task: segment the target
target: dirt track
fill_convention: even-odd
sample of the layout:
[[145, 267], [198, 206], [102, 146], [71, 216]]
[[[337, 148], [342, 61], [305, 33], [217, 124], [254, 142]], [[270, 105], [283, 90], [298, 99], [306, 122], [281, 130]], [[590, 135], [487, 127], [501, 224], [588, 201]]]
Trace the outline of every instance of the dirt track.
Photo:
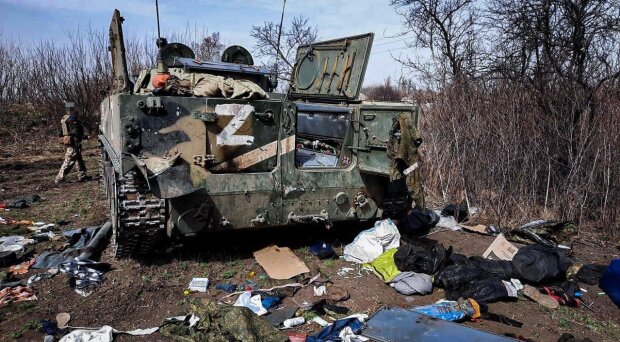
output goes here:
[[[317, 227], [306, 229], [276, 229], [229, 233], [206, 236], [172, 252], [159, 254], [149, 260], [113, 260], [109, 246], [101, 260], [112, 263], [113, 270], [105, 274], [103, 285], [89, 297], [83, 298], [71, 290], [64, 274], [34, 284], [39, 301], [13, 304], [0, 309], [0, 340], [41, 341], [44, 334], [33, 330], [40, 319], [53, 319], [58, 312], [69, 312], [72, 317], [71, 325], [96, 327], [110, 325], [119, 330], [151, 327], [160, 324], [164, 318], [184, 313], [189, 297], [221, 298], [224, 294], [212, 285], [207, 293], [184, 296], [183, 292], [192, 277], [209, 277], [213, 285], [222, 282], [240, 283], [252, 272], [256, 272], [253, 279], [265, 287], [278, 284], [267, 277], [263, 270], [252, 258], [252, 252], [269, 244], [291, 247], [308, 265], [313, 275], [319, 272], [337, 285], [348, 289], [351, 299], [340, 303], [355, 312], [372, 313], [382, 306], [399, 306], [406, 307], [431, 303], [443, 298], [443, 291], [436, 288], [431, 295], [406, 297], [398, 294], [373, 274], [364, 274], [359, 277], [341, 277], [335, 273], [344, 266], [355, 267], [342, 260], [321, 261], [309, 253], [307, 245], [319, 239], [332, 243], [340, 254], [345, 243], [349, 243], [362, 227], [336, 227], [330, 231]], [[108, 215], [104, 196], [97, 182], [77, 183], [74, 172], [70, 177], [70, 183], [54, 186], [53, 177], [62, 160], [60, 146], [52, 146], [31, 151], [18, 151], [6, 150], [0, 153], [0, 201], [36, 193], [44, 199], [28, 209], [0, 212], [1, 217], [51, 222], [72, 221], [61, 229], [69, 229], [100, 224], [106, 221]], [[540, 341], [555, 341], [564, 332], [598, 341], [620, 341], [620, 310], [605, 296], [596, 295], [600, 290], [595, 286], [582, 285], [587, 291], [585, 301], [593, 310], [569, 308], [549, 310], [527, 300], [489, 304], [489, 311], [507, 316], [524, 323], [522, 329], [482, 320], [464, 323], [475, 328], [503, 334], [511, 333]], [[585, 262], [607, 263], [620, 254], [617, 248], [590, 232], [573, 246], [576, 257]], [[493, 238], [469, 233], [444, 231], [430, 235], [429, 238], [454, 247], [457, 252], [469, 255], [481, 255]], [[93, 148], [84, 151], [90, 173], [94, 176], [97, 166], [97, 150]], [[143, 338], [120, 336], [117, 341], [170, 341], [157, 333]], [[0, 234], [5, 235], [24, 233], [19, 227], [0, 226]], [[301, 326], [297, 331], [318, 332], [319, 326], [313, 323]], [[50, 247], [51, 243], [36, 244], [37, 253]], [[306, 289], [295, 295], [300, 297], [312, 289]], [[291, 304], [291, 298], [285, 298], [284, 305]]]

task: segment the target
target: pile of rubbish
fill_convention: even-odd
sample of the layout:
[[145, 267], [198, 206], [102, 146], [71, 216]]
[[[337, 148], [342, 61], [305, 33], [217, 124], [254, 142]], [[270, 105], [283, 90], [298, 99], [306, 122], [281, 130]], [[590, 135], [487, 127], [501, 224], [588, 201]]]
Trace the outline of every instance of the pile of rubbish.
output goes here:
[[[406, 219], [396, 223], [389, 219], [377, 221], [373, 227], [359, 233], [355, 239], [345, 246], [341, 258], [350, 263], [350, 267], [343, 267], [336, 273], [340, 278], [361, 277], [372, 273], [385, 283], [386, 288], [406, 296], [431, 294], [435, 288], [442, 288], [445, 298], [435, 303], [407, 308], [384, 307], [373, 313], [355, 313], [346, 305], [350, 293], [333, 279], [317, 274], [313, 276], [309, 268], [290, 248], [273, 245], [253, 252], [255, 260], [265, 271], [261, 279], [271, 278], [279, 285], [263, 289], [254, 272], [250, 272], [244, 281], [212, 284], [207, 277], [192, 278], [183, 294], [190, 300], [181, 315], [163, 319], [158, 326], [128, 331], [117, 330], [108, 325], [92, 328], [73, 328], [68, 325], [70, 317], [67, 313], [60, 313], [55, 319], [41, 322], [50, 341], [57, 339], [64, 342], [111, 341], [119, 334], [139, 336], [159, 333], [175, 341], [286, 341], [307, 342], [388, 340], [393, 341], [452, 339], [511, 341], [511, 338], [478, 330], [458, 323], [467, 320], [487, 320], [518, 328], [522, 327], [523, 323], [489, 310], [488, 303], [528, 299], [551, 309], [566, 306], [587, 308], [579, 282], [598, 286], [620, 307], [620, 259], [612, 261], [610, 265], [578, 264], [568, 253], [568, 247], [562, 244], [566, 237], [557, 238], [559, 233], [570, 235], [571, 224], [551, 221], [536, 221], [504, 234], [492, 226], [469, 226], [465, 220], [473, 212], [455, 206], [439, 211], [412, 211]], [[63, 250], [43, 252], [35, 258], [13, 264], [10, 273], [25, 274], [30, 269], [46, 270], [30, 277], [26, 283], [12, 279], [6, 274], [0, 274], [0, 305], [14, 301], [37, 300], [32, 285], [37, 281], [62, 273], [69, 275], [74, 290], [85, 296], [100, 284], [109, 266], [92, 260], [105, 244], [111, 226], [107, 224], [100, 228], [89, 228], [63, 233], [69, 242]], [[496, 237], [482, 256], [466, 256], [431, 239], [410, 238], [427, 234], [447, 216], [452, 216], [446, 225], [452, 225], [452, 221], [465, 230]], [[321, 260], [339, 258], [332, 246], [324, 241], [318, 241], [308, 247], [310, 253]], [[191, 295], [207, 292], [210, 286], [219, 291], [219, 301]], [[23, 238], [1, 240], [7, 246], [22, 244]], [[527, 244], [520, 248], [509, 241]], [[299, 329], [304, 324], [312, 327]], [[298, 331], [316, 331], [310, 334]]]
[[[42, 222], [35, 222], [29, 228], [32, 232], [31, 236], [8, 236], [0, 238], [0, 261], [4, 267], [9, 267], [7, 272], [0, 272], [0, 307], [16, 302], [38, 300], [35, 291], [35, 283], [53, 277], [59, 273], [68, 274], [71, 286], [78, 293], [84, 296], [88, 295], [101, 283], [103, 272], [109, 269], [109, 265], [99, 263], [89, 259], [101, 252], [109, 237], [111, 224], [107, 224], [102, 227], [95, 227], [72, 230], [56, 234], [51, 230], [55, 228], [55, 224], [46, 224]], [[61, 250], [44, 252], [34, 257], [34, 251], [27, 246], [46, 240], [62, 241], [63, 237], [66, 242]], [[44, 270], [44, 272], [33, 274], [26, 278], [22, 276], [30, 273], [34, 270]]]

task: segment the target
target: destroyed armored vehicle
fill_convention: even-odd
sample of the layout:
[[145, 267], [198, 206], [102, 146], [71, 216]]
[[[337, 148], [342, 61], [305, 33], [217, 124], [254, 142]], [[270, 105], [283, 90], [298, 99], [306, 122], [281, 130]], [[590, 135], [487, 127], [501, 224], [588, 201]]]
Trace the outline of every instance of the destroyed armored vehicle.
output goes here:
[[392, 126], [398, 117], [408, 117], [415, 127], [418, 120], [416, 108], [408, 104], [367, 102], [358, 100], [373, 41], [373, 33], [299, 46], [289, 93], [274, 93], [274, 78], [270, 71], [254, 65], [252, 57], [244, 48], [236, 45], [225, 50], [221, 62], [198, 61], [191, 49], [180, 43], [169, 43], [159, 38], [158, 68], [144, 71], [135, 79], [128, 72], [123, 39], [120, 11], [115, 10], [110, 28], [110, 49], [112, 56], [114, 86], [100, 105], [101, 118], [99, 136], [102, 149], [102, 182], [110, 204], [117, 258], [150, 253], [161, 238], [192, 237], [211, 231], [280, 226], [290, 226], [290, 232], [296, 234], [304, 224], [323, 224], [327, 226], [340, 221], [372, 221], [411, 206], [407, 191], [390, 191], [388, 142], [395, 133]]

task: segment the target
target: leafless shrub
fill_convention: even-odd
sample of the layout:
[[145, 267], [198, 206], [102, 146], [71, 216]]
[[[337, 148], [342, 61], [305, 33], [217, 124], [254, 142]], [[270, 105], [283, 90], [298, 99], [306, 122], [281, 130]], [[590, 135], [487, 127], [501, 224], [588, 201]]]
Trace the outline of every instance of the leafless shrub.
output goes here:
[[[406, 18], [404, 29], [415, 36], [417, 44], [438, 52], [441, 58], [431, 59], [426, 70], [433, 82], [425, 84], [431, 91], [418, 100], [423, 110], [422, 132], [426, 142], [425, 152], [427, 189], [449, 202], [464, 200], [486, 207], [504, 227], [542, 217], [569, 219], [595, 226], [610, 234], [620, 233], [617, 223], [619, 209], [614, 204], [620, 200], [618, 176], [620, 141], [617, 132], [620, 127], [619, 95], [620, 59], [620, 0], [526, 0], [520, 1], [492, 0], [485, 3], [462, 0], [396, 0], [391, 3]], [[484, 28], [487, 46], [482, 50], [471, 44], [472, 28]], [[415, 71], [422, 69], [419, 64], [400, 61]]]
[[[27, 42], [4, 39], [0, 35], [0, 142], [9, 143], [15, 142], [29, 134], [33, 126], [40, 126], [46, 134], [59, 135], [59, 121], [64, 112], [64, 100], [71, 100], [77, 102], [84, 122], [95, 133], [98, 122], [98, 108], [105, 94], [111, 88], [111, 64], [108, 49], [109, 40], [107, 31], [98, 31], [91, 28], [86, 31], [77, 30], [68, 33], [67, 42], [62, 44], [52, 41]], [[206, 60], [218, 59], [223, 46], [218, 32], [209, 33], [205, 30], [192, 32], [188, 29], [182, 32], [169, 34], [169, 42], [179, 41], [187, 44], [195, 49], [199, 58]], [[125, 37], [129, 71], [131, 75], [137, 75], [142, 69], [154, 66], [156, 55], [155, 37]]]

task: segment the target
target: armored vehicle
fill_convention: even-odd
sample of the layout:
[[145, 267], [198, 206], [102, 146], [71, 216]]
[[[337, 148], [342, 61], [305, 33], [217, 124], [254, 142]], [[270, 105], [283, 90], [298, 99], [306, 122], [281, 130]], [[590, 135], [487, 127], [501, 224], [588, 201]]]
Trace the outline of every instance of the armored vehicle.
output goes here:
[[274, 93], [275, 79], [270, 71], [254, 65], [252, 57], [243, 47], [235, 46], [226, 49], [220, 62], [198, 60], [190, 48], [180, 43], [168, 43], [160, 37], [157, 69], [143, 70], [137, 78], [129, 76], [125, 55], [120, 12], [115, 10], [110, 27], [110, 49], [112, 57], [114, 86], [100, 105], [101, 118], [99, 136], [102, 149], [102, 181], [109, 200], [117, 257], [128, 257], [151, 252], [161, 238], [193, 237], [211, 231], [281, 226], [289, 226], [291, 234], [300, 234], [299, 229], [308, 224], [331, 226], [335, 221], [371, 221], [412, 205], [407, 191], [392, 191], [390, 177], [389, 140], [400, 133], [392, 128], [398, 117], [406, 117], [416, 126], [418, 120], [416, 108], [408, 104], [367, 102], [358, 100], [373, 41], [373, 33], [299, 46], [288, 94]]

